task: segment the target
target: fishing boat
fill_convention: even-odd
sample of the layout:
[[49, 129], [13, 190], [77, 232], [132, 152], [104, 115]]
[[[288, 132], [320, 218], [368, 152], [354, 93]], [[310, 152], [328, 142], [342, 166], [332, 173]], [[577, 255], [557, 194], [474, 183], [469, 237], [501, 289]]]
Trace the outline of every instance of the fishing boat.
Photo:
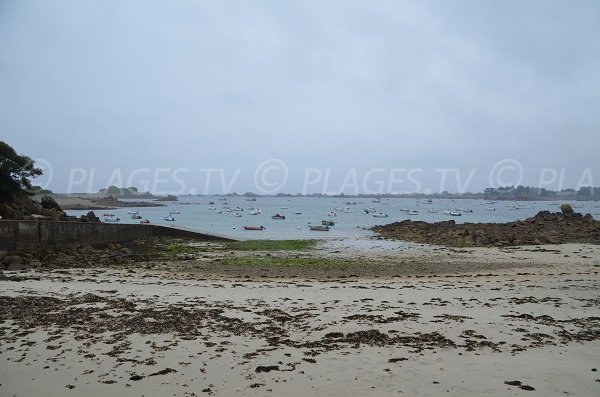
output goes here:
[[262, 226], [243, 226], [243, 230], [261, 231], [265, 229], [264, 226], [260, 225]]
[[168, 221], [170, 222], [175, 221], [175, 218], [173, 216], [169, 215], [169, 216], [163, 218], [164, 221]]
[[105, 215], [104, 222], [111, 223], [115, 223], [120, 221], [120, 218], [117, 217], [113, 215], [106, 216], [106, 213]]
[[132, 214], [131, 217], [131, 219], [142, 219], [142, 216], [138, 214]]
[[381, 212], [377, 213], [371, 215], [374, 217], [379, 218], [385, 218], [389, 217], [389, 215]]
[[271, 217], [271, 218], [275, 220], [284, 220], [285, 218], [285, 216], [278, 214], [276, 214]]
[[334, 226], [335, 224], [335, 222], [330, 220], [322, 220], [321, 223], [323, 226]]
[[329, 231], [329, 226], [317, 225], [310, 225], [309, 228], [312, 231]]

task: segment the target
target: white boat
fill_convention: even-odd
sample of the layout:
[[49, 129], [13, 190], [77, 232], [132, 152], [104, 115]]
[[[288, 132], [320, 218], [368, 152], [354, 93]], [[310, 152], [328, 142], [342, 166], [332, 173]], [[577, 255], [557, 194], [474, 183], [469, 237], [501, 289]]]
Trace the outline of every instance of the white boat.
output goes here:
[[261, 210], [259, 209], [254, 209], [249, 212], [250, 215], [257, 215], [261, 214]]
[[423, 199], [422, 202], [424, 204], [432, 204], [432, 199]]
[[461, 212], [460, 212], [456, 210], [452, 210], [448, 209], [449, 210], [445, 210], [444, 213], [445, 214], [453, 216], [460, 216], [462, 215]]
[[280, 209], [284, 209], [284, 210], [289, 208], [286, 206], [281, 206]]
[[496, 208], [492, 206], [490, 206], [486, 208], [486, 210], [491, 211], [496, 211]]
[[142, 216], [138, 214], [132, 214], [131, 217], [131, 219], [142, 219]]
[[111, 223], [115, 223], [120, 221], [120, 218], [117, 217], [113, 215], [114, 216], [105, 216], [104, 218], [104, 222]]
[[328, 213], [328, 216], [332, 217], [336, 217], [337, 215], [335, 212], [331, 211]]
[[181, 213], [177, 210], [174, 210], [170, 211], [170, 214], [179, 214]]
[[436, 209], [428, 209], [427, 212], [430, 213], [438, 213], [438, 210]]
[[381, 212], [377, 213], [371, 215], [374, 217], [379, 218], [385, 218], [389, 217], [389, 215]]
[[163, 218], [164, 221], [171, 221], [169, 222], [175, 221], [175, 218], [173, 216], [169, 215], [169, 216]]
[[417, 215], [419, 214], [418, 210], [408, 210], [407, 213], [409, 215]]
[[236, 206], [233, 210], [233, 211], [238, 212], [244, 211], [244, 209], [238, 206]]
[[351, 213], [352, 211], [351, 209], [347, 207], [344, 207], [340, 209], [340, 212], [347, 213]]
[[473, 210], [465, 208], [457, 208], [456, 211], [468, 213], [472, 213], [473, 211]]
[[127, 212], [127, 213], [133, 215], [138, 214], [138, 211], [136, 210], [130, 210], [128, 211]]
[[209, 205], [208, 210], [215, 210], [218, 209], [214, 206], [210, 206]]

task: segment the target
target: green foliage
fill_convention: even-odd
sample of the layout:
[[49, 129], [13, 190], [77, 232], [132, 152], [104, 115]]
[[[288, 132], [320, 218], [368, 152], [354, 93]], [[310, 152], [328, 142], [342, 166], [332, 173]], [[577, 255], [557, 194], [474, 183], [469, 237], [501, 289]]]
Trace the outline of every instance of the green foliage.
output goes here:
[[42, 174], [42, 170], [35, 167], [34, 161], [30, 157], [23, 155], [18, 155], [12, 147], [3, 141], [0, 141], [0, 201], [9, 201], [13, 195], [19, 192], [24, 192], [30, 195], [31, 184], [28, 178], [34, 178]]
[[116, 186], [112, 185], [107, 188], [106, 193], [109, 195], [117, 195], [121, 194], [121, 189]]
[[313, 248], [316, 243], [316, 240], [249, 240], [247, 241], [240, 241], [227, 243], [227, 248], [232, 250], [247, 251], [291, 251], [304, 250]]

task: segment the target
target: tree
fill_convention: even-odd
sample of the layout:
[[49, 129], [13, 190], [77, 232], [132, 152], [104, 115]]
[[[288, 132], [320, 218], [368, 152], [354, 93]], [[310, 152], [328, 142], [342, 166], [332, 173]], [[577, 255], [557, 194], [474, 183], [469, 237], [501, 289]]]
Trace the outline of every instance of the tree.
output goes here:
[[112, 185], [107, 188], [107, 194], [110, 195], [120, 195], [121, 193], [121, 189], [116, 186]]
[[5, 202], [10, 200], [15, 194], [20, 193], [32, 194], [31, 191], [32, 185], [28, 178], [34, 178], [42, 174], [42, 170], [35, 167], [35, 163], [30, 157], [23, 155], [19, 155], [11, 146], [0, 140], [0, 202]]

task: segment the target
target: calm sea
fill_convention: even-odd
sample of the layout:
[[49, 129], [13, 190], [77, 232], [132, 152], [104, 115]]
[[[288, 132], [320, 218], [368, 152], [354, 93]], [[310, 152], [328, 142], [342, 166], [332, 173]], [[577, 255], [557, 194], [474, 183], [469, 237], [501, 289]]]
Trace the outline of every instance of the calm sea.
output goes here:
[[[277, 197], [260, 197], [252, 202], [243, 197], [231, 197], [224, 201], [221, 197], [202, 196], [181, 196], [178, 202], [169, 202], [166, 207], [130, 208], [111, 210], [96, 210], [95, 214], [103, 220], [103, 214], [113, 214], [120, 219], [120, 223], [139, 223], [127, 212], [135, 210], [152, 223], [179, 226], [246, 239], [262, 239], [349, 238], [358, 238], [373, 235], [369, 228], [375, 225], [401, 221], [406, 219], [434, 222], [451, 219], [458, 223], [469, 222], [505, 222], [528, 218], [542, 210], [559, 211], [559, 206], [547, 201], [510, 203], [501, 201], [492, 204], [481, 200], [465, 200], [433, 199], [430, 204], [414, 199], [382, 199], [379, 203], [369, 199], [318, 198], [306, 197], [281, 198]], [[577, 212], [593, 214], [596, 219], [600, 219], [600, 202], [570, 202]], [[335, 225], [327, 232], [311, 231], [308, 225], [320, 225], [322, 220], [334, 221]], [[390, 216], [386, 218], [377, 218], [363, 212], [370, 208]], [[461, 209], [473, 212], [461, 211], [462, 216], [453, 216], [443, 213], [448, 209]], [[263, 231], [247, 231], [242, 228], [246, 225], [251, 226], [265, 226]], [[87, 213], [87, 211], [66, 210], [68, 214], [78, 216]], [[176, 220], [172, 222], [163, 221], [172, 212], [180, 212], [172, 215]], [[276, 213], [286, 217], [282, 220], [274, 220], [270, 217]], [[252, 208], [260, 209], [261, 215], [249, 215]], [[244, 211], [227, 212], [227, 208], [234, 209], [237, 206]], [[419, 214], [408, 214], [408, 210], [417, 211]]]

